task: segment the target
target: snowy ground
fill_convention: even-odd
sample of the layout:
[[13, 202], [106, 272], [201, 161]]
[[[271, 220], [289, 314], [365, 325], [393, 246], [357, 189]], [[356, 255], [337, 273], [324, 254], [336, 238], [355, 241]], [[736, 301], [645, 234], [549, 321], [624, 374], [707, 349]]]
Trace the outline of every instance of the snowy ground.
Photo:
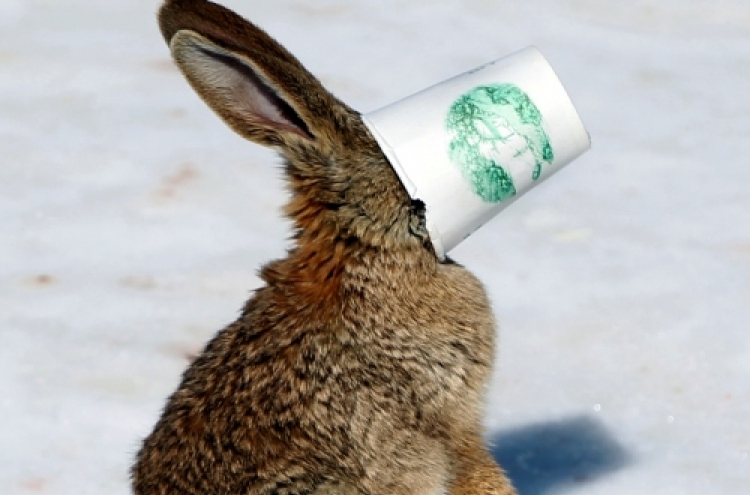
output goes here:
[[[280, 39], [341, 98], [364, 112], [531, 43], [541, 48], [565, 82], [592, 135], [595, 149], [498, 217], [452, 253], [486, 282], [502, 326], [498, 371], [491, 390], [487, 419], [496, 453], [523, 494], [750, 494], [750, 15], [746, 0], [610, 0], [466, 1], [234, 0], [226, 2]], [[0, 5], [0, 247], [0, 485], [4, 494], [128, 494], [127, 469], [140, 440], [150, 429], [192, 352], [232, 318], [257, 282], [256, 267], [284, 251], [288, 227], [277, 212], [285, 197], [274, 155], [231, 134], [200, 102], [172, 66], [154, 20], [157, 0], [1, 0]]]

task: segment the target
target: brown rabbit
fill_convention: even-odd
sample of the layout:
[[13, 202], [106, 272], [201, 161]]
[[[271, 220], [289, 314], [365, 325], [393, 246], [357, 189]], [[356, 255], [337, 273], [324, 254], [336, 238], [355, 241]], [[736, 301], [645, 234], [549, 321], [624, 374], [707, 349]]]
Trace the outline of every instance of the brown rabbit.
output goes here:
[[144, 442], [131, 473], [136, 495], [378, 495], [501, 495], [516, 493], [484, 445], [481, 419], [485, 390], [492, 370], [495, 324], [482, 284], [459, 264], [437, 259], [425, 229], [424, 205], [410, 198], [358, 114], [329, 93], [292, 55], [264, 32], [227, 9], [204, 0], [170, 0], [159, 11], [160, 26], [178, 66], [198, 94], [234, 131], [253, 141], [277, 149], [283, 157], [293, 199], [285, 210], [295, 223], [295, 244], [286, 257], [262, 267], [264, 284], [246, 304], [239, 319], [218, 334], [186, 372], [150, 436]]

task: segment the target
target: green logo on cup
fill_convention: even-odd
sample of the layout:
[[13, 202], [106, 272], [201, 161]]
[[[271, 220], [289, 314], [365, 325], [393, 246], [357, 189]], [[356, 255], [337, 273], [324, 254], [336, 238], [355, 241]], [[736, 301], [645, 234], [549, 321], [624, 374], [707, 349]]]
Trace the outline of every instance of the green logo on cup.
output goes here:
[[525, 92], [513, 84], [494, 84], [477, 87], [464, 94], [452, 104], [446, 122], [450, 138], [449, 155], [453, 164], [457, 166], [476, 194], [486, 202], [496, 203], [516, 195], [516, 190], [511, 173], [516, 177], [527, 172], [532, 180], [537, 180], [541, 174], [543, 164], [550, 164], [554, 158], [554, 153], [544, 127], [541, 113]]

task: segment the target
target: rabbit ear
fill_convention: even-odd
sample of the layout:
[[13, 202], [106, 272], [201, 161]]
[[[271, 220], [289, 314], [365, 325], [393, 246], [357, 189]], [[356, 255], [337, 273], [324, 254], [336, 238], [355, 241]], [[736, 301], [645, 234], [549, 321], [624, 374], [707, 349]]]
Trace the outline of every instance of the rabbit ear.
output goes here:
[[243, 136], [264, 145], [278, 147], [289, 145], [290, 141], [302, 139], [311, 140], [322, 137], [335, 105], [339, 104], [299, 62], [273, 39], [254, 25], [223, 7], [204, 0], [173, 0], [165, 3], [159, 14], [160, 26], [178, 66], [198, 94], [230, 127]]

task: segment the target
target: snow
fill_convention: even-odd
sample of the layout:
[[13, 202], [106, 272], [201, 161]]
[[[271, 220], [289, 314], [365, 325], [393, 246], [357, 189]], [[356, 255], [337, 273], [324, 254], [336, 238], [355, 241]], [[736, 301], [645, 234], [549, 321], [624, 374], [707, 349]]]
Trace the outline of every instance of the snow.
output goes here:
[[[485, 281], [501, 325], [497, 373], [490, 389], [487, 422], [494, 451], [523, 494], [745, 494], [750, 486], [750, 185], [750, 4], [743, 0], [545, 0], [506, 2], [475, 0], [347, 2], [343, 0], [252, 2], [229, 0], [225, 3], [262, 26], [286, 45], [343, 100], [365, 112], [529, 44], [536, 44], [555, 67], [592, 134], [594, 149], [510, 208], [451, 253]], [[234, 316], [258, 281], [255, 270], [284, 251], [289, 225], [278, 215], [285, 198], [277, 159], [267, 150], [237, 138], [207, 110], [172, 66], [154, 20], [157, 1], [52, 0], [4, 0], [0, 5], [0, 347], [0, 484], [5, 494], [129, 494], [128, 469], [141, 438], [148, 433], [193, 352]]]

